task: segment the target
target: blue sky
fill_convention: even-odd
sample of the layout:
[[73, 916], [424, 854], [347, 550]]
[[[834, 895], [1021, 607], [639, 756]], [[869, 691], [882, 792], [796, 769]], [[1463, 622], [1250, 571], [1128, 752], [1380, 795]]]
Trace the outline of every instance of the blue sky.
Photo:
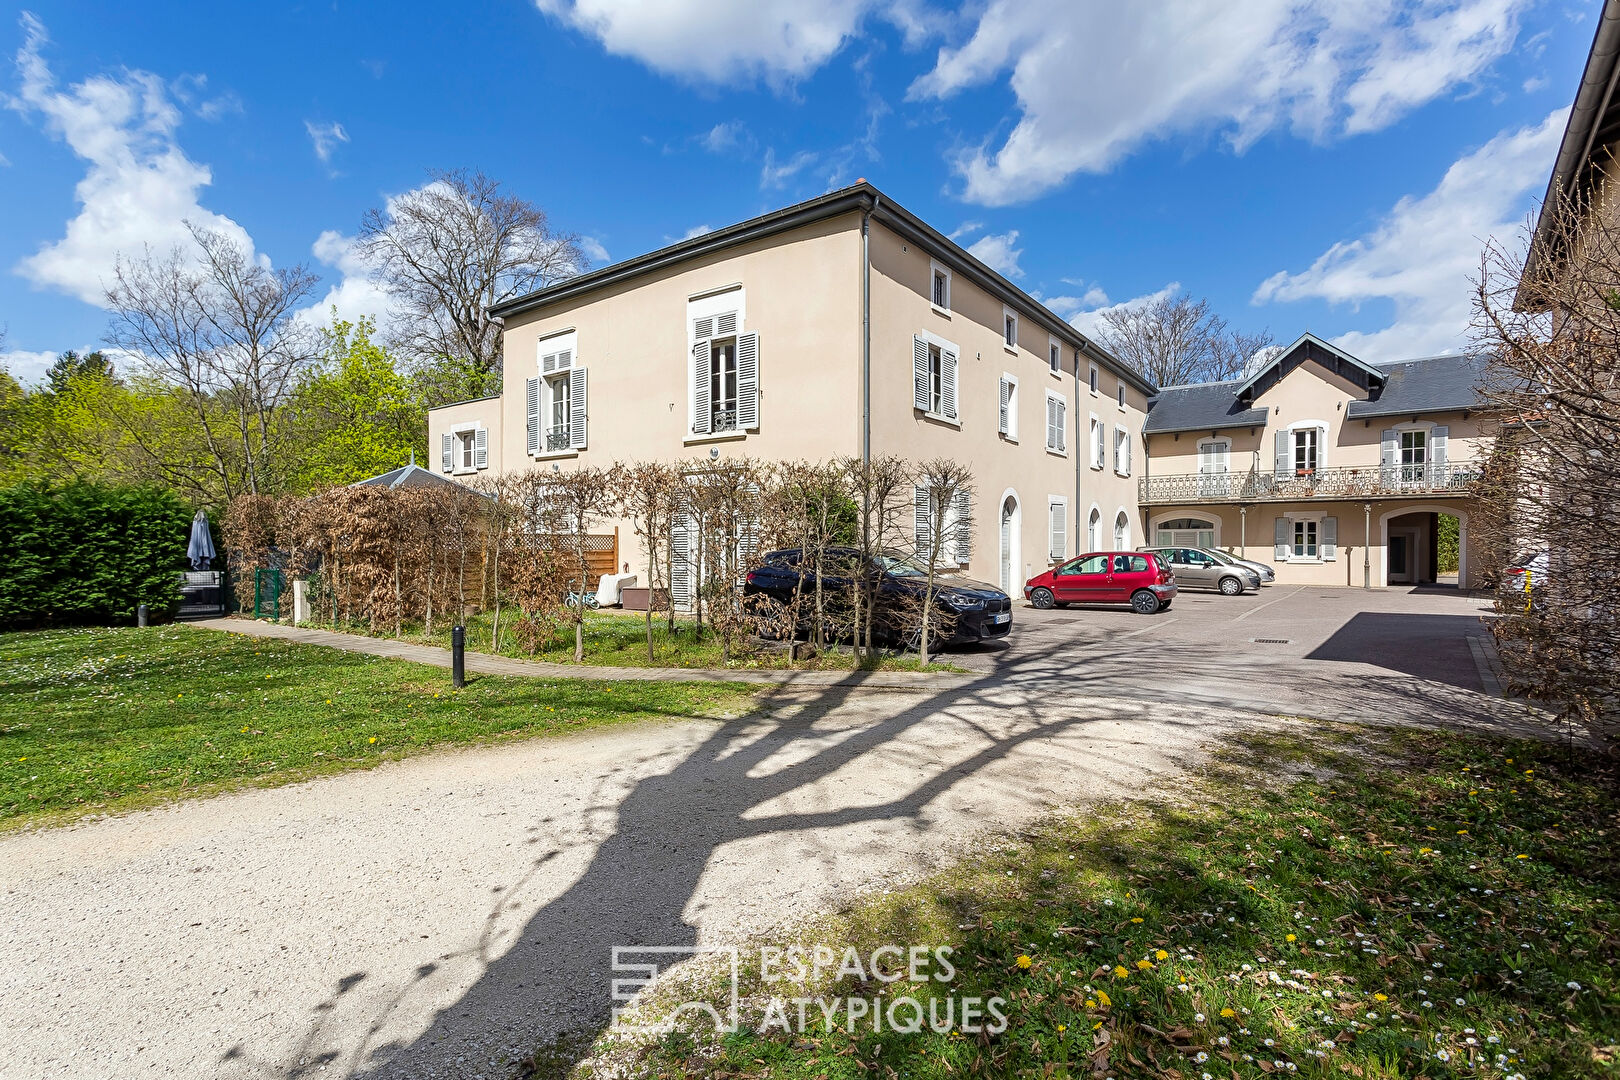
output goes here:
[[555, 227], [580, 234], [597, 263], [619, 259], [866, 177], [1085, 328], [1095, 327], [1099, 309], [1178, 287], [1209, 299], [1234, 324], [1289, 340], [1308, 329], [1371, 359], [1423, 355], [1466, 345], [1470, 275], [1487, 237], [1510, 243], [1543, 190], [1594, 27], [1598, 4], [1507, 0], [1233, 0], [1119, 4], [1055, 0], [990, 0], [951, 10], [924, 0], [517, 0], [475, 7], [401, 2], [390, 5], [219, 5], [203, 20], [192, 6], [36, 2], [0, 23], [0, 311], [12, 373], [31, 381], [57, 351], [99, 343], [107, 321], [97, 302], [119, 252], [174, 245], [188, 219], [226, 230], [276, 265], [307, 261], [323, 276], [323, 299], [352, 316], [387, 304], [345, 248], [364, 211], [423, 183], [428, 168], [480, 168], [546, 209]]

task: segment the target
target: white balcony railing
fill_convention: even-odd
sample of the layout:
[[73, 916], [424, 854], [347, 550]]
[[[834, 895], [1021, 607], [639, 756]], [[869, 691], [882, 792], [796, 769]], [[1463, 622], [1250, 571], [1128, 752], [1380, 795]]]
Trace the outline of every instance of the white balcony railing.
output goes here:
[[1279, 473], [1254, 470], [1244, 473], [1201, 473], [1143, 477], [1139, 482], [1139, 494], [1142, 504], [1182, 504], [1200, 502], [1239, 502], [1284, 501], [1315, 497], [1347, 499], [1409, 495], [1467, 495], [1478, 475], [1478, 467], [1469, 461], [1410, 465], [1346, 467]]

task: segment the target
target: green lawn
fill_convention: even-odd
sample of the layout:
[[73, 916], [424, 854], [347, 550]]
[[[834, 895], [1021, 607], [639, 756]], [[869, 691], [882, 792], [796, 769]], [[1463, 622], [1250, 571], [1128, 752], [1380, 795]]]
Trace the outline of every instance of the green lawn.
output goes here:
[[64, 630], [0, 635], [0, 823], [10, 825], [95, 811], [116, 810], [238, 784], [275, 784], [374, 764], [438, 746], [577, 731], [600, 725], [656, 718], [735, 715], [749, 706], [751, 691], [738, 685], [475, 678], [460, 692], [451, 691], [447, 670], [316, 647], [177, 626], [159, 628]]
[[[706, 626], [700, 639], [691, 620], [679, 619], [673, 634], [668, 629], [667, 617], [655, 615], [653, 626], [654, 659], [649, 663], [643, 614], [588, 609], [585, 620], [586, 664], [604, 666], [703, 668], [724, 668], [720, 638]], [[730, 667], [742, 670], [775, 669], [850, 670], [855, 662], [848, 650], [830, 651], [817, 658], [790, 663], [784, 650], [752, 649], [743, 644], [734, 655]], [[573, 662], [574, 640], [572, 624], [563, 625], [544, 647], [532, 655], [518, 646], [511, 629], [518, 614], [512, 608], [503, 610], [499, 655], [561, 663]], [[467, 649], [493, 653], [493, 618], [488, 612], [467, 616]], [[893, 670], [957, 672], [964, 669], [951, 664], [948, 652], [943, 661], [923, 668], [915, 654], [883, 656], [877, 670]], [[401, 636], [403, 640], [449, 648], [451, 621], [437, 620], [432, 635], [423, 634], [421, 626], [406, 625]], [[338, 628], [362, 634], [373, 633], [367, 624], [360, 623]], [[392, 626], [379, 626], [374, 635], [393, 638]], [[311, 623], [318, 628], [331, 628], [327, 623]]]
[[[1311, 736], [1252, 738], [1175, 791], [1050, 822], [1020, 843], [988, 852], [921, 885], [864, 901], [843, 917], [802, 929], [802, 942], [857, 947], [864, 956], [879, 944], [952, 945], [959, 974], [941, 990], [846, 978], [811, 990], [835, 996], [1003, 996], [1011, 1026], [996, 1036], [824, 1030], [812, 1005], [809, 1033], [674, 1034], [635, 1050], [602, 1044], [583, 1073], [628, 1063], [624, 1076], [882, 1080], [976, 1076], [1244, 1078], [1275, 1076], [1386, 1078], [1614, 1077], [1620, 1045], [1620, 947], [1616, 941], [1619, 807], [1613, 775], [1592, 775], [1550, 745], [1433, 733], [1303, 729]], [[757, 971], [745, 983], [745, 1030], [765, 1015]]]

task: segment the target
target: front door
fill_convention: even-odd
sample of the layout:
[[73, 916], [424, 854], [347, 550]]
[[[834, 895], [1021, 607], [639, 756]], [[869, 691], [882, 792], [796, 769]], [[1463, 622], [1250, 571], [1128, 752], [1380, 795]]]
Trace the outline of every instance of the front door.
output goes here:
[[1053, 577], [1056, 599], [1061, 602], [1078, 603], [1099, 603], [1108, 601], [1111, 581], [1110, 562], [1108, 555], [1093, 555], [1074, 560], [1058, 568]]
[[1388, 560], [1388, 580], [1392, 583], [1412, 583], [1411, 552], [1410, 535], [1403, 533], [1390, 533], [1387, 556]]

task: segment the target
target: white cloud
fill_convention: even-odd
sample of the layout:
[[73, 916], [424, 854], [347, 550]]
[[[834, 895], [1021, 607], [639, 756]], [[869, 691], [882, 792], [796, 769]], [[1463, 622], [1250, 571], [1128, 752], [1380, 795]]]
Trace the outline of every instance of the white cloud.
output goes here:
[[388, 292], [372, 279], [369, 268], [355, 250], [356, 238], [334, 230], [324, 230], [318, 237], [310, 250], [319, 263], [338, 271], [339, 279], [319, 301], [300, 312], [300, 317], [313, 326], [325, 327], [331, 323], [334, 308], [338, 317], [353, 323], [363, 316], [370, 317], [385, 334], [389, 327], [391, 303]]
[[[1093, 287], [1082, 300], [1082, 309], [1067, 315], [1069, 323], [1089, 338], [1101, 338], [1105, 326], [1104, 317], [1108, 312], [1136, 310], [1178, 294], [1181, 290], [1181, 282], [1172, 281], [1159, 290], [1116, 303], [1108, 303], [1107, 298], [1100, 288]], [[1096, 298], [1103, 302], [1093, 307], [1084, 307], [1084, 301]]]
[[[1045, 298], [1043, 302], [1048, 308], [1066, 319], [1073, 317], [1084, 311], [1090, 311], [1107, 306], [1110, 302], [1106, 292], [1100, 286], [1092, 285], [1081, 296], [1063, 295]], [[1069, 282], [1082, 286], [1085, 282]]]
[[701, 137], [700, 141], [704, 148], [713, 153], [720, 153], [739, 148], [752, 140], [744, 124], [736, 120], [717, 124]]
[[[797, 80], [813, 72], [835, 54], [856, 31], [863, 16], [878, 5], [877, 0], [721, 0], [536, 0], [539, 10], [599, 40], [608, 52], [637, 60], [658, 71], [700, 83], [735, 85], [762, 79], [772, 83]], [[897, 19], [903, 29], [918, 24]], [[912, 5], [896, 5], [909, 16]]]
[[182, 117], [162, 79], [142, 71], [124, 71], [118, 76], [96, 75], [61, 91], [41, 53], [48, 40], [42, 23], [26, 12], [21, 19], [26, 41], [15, 57], [21, 86], [7, 105], [24, 116], [41, 116], [46, 130], [90, 165], [74, 192], [80, 211], [67, 224], [64, 237], [20, 261], [16, 271], [36, 285], [59, 289], [92, 304], [101, 305], [120, 253], [136, 257], [147, 247], [159, 252], [190, 245], [187, 221], [223, 234], [251, 256], [255, 247], [250, 236], [235, 221], [202, 208], [198, 200], [201, 190], [211, 182], [210, 169], [189, 159], [174, 139]]
[[1018, 263], [1023, 249], [1014, 246], [1019, 238], [1019, 230], [1011, 230], [1003, 234], [987, 234], [966, 248], [970, 253], [990, 267], [1008, 278], [1023, 277], [1023, 272]]
[[1318, 141], [1383, 128], [1413, 108], [1481, 75], [1488, 65], [1512, 46], [1524, 0], [1190, 0], [1182, 3], [1103, 3], [1072, 0], [990, 0], [965, 44], [941, 49], [935, 67], [912, 84], [912, 99], [943, 99], [1006, 75], [1021, 115], [1004, 139], [968, 150], [956, 163], [969, 200], [996, 206], [1033, 198], [1081, 171], [1103, 172], [1149, 139], [1217, 133], [1239, 152], [1269, 131], [1285, 128]]
[[[0, 369], [7, 372], [21, 384], [32, 385], [42, 380], [46, 372], [56, 360], [59, 354], [52, 351], [11, 350], [0, 354]], [[95, 346], [90, 346], [86, 351], [93, 351]]]
[[964, 222], [955, 230], [947, 235], [954, 241], [959, 241], [963, 238], [979, 231], [984, 227], [982, 222], [970, 220]]
[[785, 161], [778, 161], [774, 148], [767, 148], [761, 170], [760, 183], [761, 189], [781, 188], [797, 174], [814, 163], [817, 159], [816, 153], [807, 150], [798, 152]]
[[338, 145], [348, 143], [351, 139], [342, 124], [334, 121], [326, 124], [318, 124], [306, 118], [305, 126], [317, 158], [324, 164], [329, 163], [332, 155]]
[[1277, 272], [1261, 284], [1253, 296], [1255, 304], [1313, 299], [1356, 307], [1369, 300], [1393, 301], [1396, 320], [1388, 327], [1371, 333], [1351, 332], [1335, 338], [1336, 344], [1367, 360], [1407, 358], [1455, 350], [1466, 344], [1472, 304], [1472, 279], [1478, 275], [1480, 255], [1487, 240], [1513, 244], [1533, 200], [1546, 180], [1548, 166], [1560, 141], [1568, 109], [1550, 113], [1541, 123], [1499, 135], [1451, 165], [1437, 186], [1426, 195], [1402, 197], [1373, 230], [1358, 239], [1336, 243], [1299, 273]]
[[707, 224], [699, 224], [688, 229], [680, 238], [682, 240], [689, 240], [704, 235], [713, 231], [713, 227]]
[[599, 266], [606, 265], [612, 262], [611, 257], [605, 247], [596, 237], [582, 236], [579, 240], [579, 245], [582, 252], [593, 265]]

